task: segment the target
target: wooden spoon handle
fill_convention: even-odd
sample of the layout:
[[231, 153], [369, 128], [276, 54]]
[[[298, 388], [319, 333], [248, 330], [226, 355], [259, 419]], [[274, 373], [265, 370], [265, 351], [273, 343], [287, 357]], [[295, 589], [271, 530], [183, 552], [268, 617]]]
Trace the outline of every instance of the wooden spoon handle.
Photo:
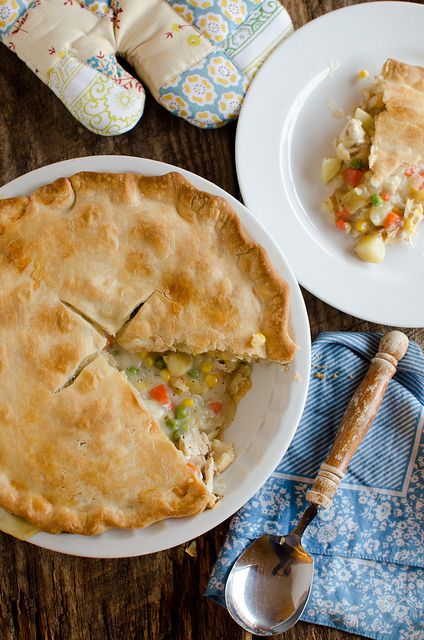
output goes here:
[[329, 454], [320, 469], [312, 487], [307, 493], [306, 498], [310, 503], [324, 508], [328, 508], [354, 454], [361, 443], [378, 412], [388, 384], [395, 373], [398, 362], [406, 353], [409, 342], [407, 336], [399, 331], [390, 331], [383, 336], [379, 345], [379, 351], [371, 361], [370, 366], [365, 377], [355, 392], [349, 403], [342, 420], [334, 442]]

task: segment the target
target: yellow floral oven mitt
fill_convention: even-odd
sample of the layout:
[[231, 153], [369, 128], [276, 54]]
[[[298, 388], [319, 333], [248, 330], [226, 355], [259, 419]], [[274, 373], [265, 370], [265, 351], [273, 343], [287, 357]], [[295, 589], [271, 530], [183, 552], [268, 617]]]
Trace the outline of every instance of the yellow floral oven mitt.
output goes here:
[[126, 132], [134, 126], [143, 113], [145, 94], [141, 83], [118, 64], [117, 55], [129, 63], [160, 104], [173, 113], [200, 127], [207, 128], [218, 127], [237, 117], [245, 93], [251, 79], [263, 61], [277, 44], [293, 30], [290, 17], [277, 0], [111, 0], [107, 2], [66, 0], [0, 0], [0, 37], [53, 91], [79, 121], [91, 131], [103, 135], [114, 135]]

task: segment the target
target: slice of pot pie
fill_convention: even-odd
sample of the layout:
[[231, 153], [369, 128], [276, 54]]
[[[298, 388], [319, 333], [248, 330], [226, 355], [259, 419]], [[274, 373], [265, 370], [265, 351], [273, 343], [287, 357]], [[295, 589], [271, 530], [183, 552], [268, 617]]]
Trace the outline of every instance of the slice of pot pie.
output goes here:
[[404, 240], [412, 240], [423, 217], [424, 187], [424, 68], [389, 59], [383, 66], [381, 74], [365, 92], [363, 102], [348, 118], [345, 127], [334, 143], [336, 157], [323, 159], [322, 172], [324, 182], [329, 182], [333, 189], [332, 195], [323, 202], [323, 208], [340, 230], [357, 238], [355, 251], [359, 258], [369, 262], [381, 263], [385, 255], [385, 245]]
[[217, 498], [213, 485], [214, 474], [223, 471], [234, 459], [233, 445], [223, 439], [223, 429], [232, 420], [238, 402], [249, 389], [252, 363], [260, 361], [290, 362], [297, 348], [288, 334], [289, 286], [276, 274], [264, 251], [249, 238], [226, 200], [197, 190], [177, 172], [157, 177], [135, 175], [81, 173], [38, 189], [31, 196], [0, 200], [0, 506], [45, 531], [96, 534], [109, 527], [142, 527], [164, 518], [192, 515], [214, 505]]

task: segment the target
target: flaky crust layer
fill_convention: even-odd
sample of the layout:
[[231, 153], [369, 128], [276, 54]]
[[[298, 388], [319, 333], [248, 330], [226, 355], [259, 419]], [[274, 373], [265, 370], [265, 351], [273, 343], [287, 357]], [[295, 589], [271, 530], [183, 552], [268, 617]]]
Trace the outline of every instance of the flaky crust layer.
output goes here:
[[[290, 362], [296, 348], [287, 331], [289, 307], [289, 286], [276, 274], [264, 251], [247, 236], [235, 213], [225, 200], [197, 190], [177, 172], [155, 177], [126, 174], [81, 173], [40, 188], [30, 196], [0, 200], [0, 505], [50, 532], [98, 533], [107, 527], [141, 527], [164, 518], [186, 516], [204, 510], [208, 500], [207, 488], [188, 468], [184, 458], [154, 422], [129, 382], [100, 353], [106, 344], [105, 332], [116, 334], [121, 345], [131, 350], [158, 350], [179, 349], [194, 352], [220, 350], [245, 358]], [[252, 337], [261, 332], [266, 338], [265, 344], [252, 346]]]
[[376, 127], [370, 154], [370, 167], [378, 179], [382, 180], [395, 172], [403, 166], [411, 166], [422, 163], [424, 159], [424, 68], [410, 65], [389, 58], [382, 67], [383, 86], [383, 99], [386, 109], [376, 118]]

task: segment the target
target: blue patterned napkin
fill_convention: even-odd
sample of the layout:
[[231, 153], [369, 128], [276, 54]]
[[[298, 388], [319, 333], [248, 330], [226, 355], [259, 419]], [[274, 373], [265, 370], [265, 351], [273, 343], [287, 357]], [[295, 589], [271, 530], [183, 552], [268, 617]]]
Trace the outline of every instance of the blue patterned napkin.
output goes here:
[[[424, 358], [417, 344], [412, 342], [387, 390], [380, 412], [355, 456], [330, 509], [320, 512], [304, 534], [303, 545], [315, 558], [315, 576], [310, 598], [301, 620], [334, 627], [380, 640], [424, 640], [424, 444], [422, 435], [424, 418]], [[305, 495], [327, 454], [349, 399], [365, 374], [370, 359], [378, 350], [380, 334], [334, 332], [320, 334], [312, 347], [312, 375], [305, 411], [292, 444], [277, 468], [262, 488], [234, 517], [207, 587], [206, 595], [223, 605], [226, 578], [235, 559], [250, 542], [264, 533], [280, 535], [288, 532], [297, 522], [306, 505]]]

